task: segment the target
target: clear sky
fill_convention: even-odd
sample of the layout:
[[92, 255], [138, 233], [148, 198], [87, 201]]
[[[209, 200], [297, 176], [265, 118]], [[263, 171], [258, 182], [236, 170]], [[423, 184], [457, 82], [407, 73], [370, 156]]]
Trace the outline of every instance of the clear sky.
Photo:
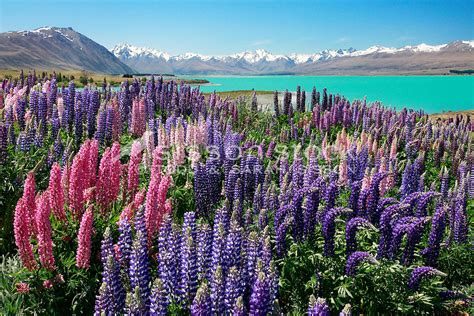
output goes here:
[[354, 48], [363, 49], [376, 44], [396, 47], [418, 43], [439, 44], [460, 39], [466, 40], [474, 39], [474, 0], [396, 0], [392, 1], [380, 0], [335, 0], [331, 1], [289, 0], [285, 1], [267, 0], [208, 0], [202, 1], [180, 0], [171, 1], [117, 0], [75, 0], [71, 1], [47, 0], [0, 0], [0, 31], [32, 29], [42, 26], [69, 26], [109, 48], [120, 42], [155, 48], [174, 54], [189, 52], [205, 54], [225, 54], [263, 48], [275, 53], [312, 53], [328, 48]]

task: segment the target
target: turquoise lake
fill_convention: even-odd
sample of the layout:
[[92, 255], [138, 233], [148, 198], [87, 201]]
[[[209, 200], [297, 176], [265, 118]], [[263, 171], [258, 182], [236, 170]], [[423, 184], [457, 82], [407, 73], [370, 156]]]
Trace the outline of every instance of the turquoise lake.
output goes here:
[[329, 93], [343, 95], [351, 100], [364, 98], [365, 95], [368, 101], [380, 101], [386, 106], [395, 107], [399, 109], [406, 107], [414, 109], [422, 109], [428, 113], [436, 113], [446, 111], [457, 111], [474, 109], [474, 76], [248, 76], [191, 76], [189, 77], [210, 80], [210, 85], [201, 86], [201, 90], [205, 92], [218, 92], [240, 90], [262, 90], [295, 91], [298, 84], [307, 92], [307, 100], [309, 100], [311, 91], [314, 85], [321, 92], [323, 88], [327, 88]]

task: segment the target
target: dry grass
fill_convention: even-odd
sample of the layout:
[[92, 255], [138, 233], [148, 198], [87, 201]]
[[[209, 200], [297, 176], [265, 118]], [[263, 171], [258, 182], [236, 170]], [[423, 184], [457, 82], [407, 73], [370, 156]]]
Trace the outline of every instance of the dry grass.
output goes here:
[[474, 117], [474, 110], [466, 110], [464, 111], [450, 111], [439, 113], [432, 114], [429, 116], [433, 119], [439, 119], [437, 118], [444, 119], [454, 118], [458, 115], [465, 116], [469, 116]]

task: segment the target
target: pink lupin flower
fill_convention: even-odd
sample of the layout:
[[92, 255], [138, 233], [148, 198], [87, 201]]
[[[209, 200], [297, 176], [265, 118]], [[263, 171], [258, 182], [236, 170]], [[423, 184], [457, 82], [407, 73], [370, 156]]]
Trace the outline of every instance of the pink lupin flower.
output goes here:
[[145, 199], [145, 194], [144, 189], [142, 189], [135, 195], [133, 203], [134, 209], [138, 209], [143, 203]]
[[120, 180], [122, 173], [122, 165], [120, 161], [120, 144], [116, 141], [112, 146], [110, 156], [109, 172], [110, 174], [110, 188], [108, 198], [110, 202], [114, 201], [118, 197], [120, 190]]
[[84, 165], [82, 157], [83, 152], [79, 151], [75, 157], [72, 164], [70, 176], [69, 181], [69, 190], [68, 194], [69, 198], [69, 205], [73, 214], [76, 218], [80, 218], [83, 212], [84, 192], [85, 185], [84, 184], [85, 178], [84, 169]]
[[97, 201], [101, 209], [106, 209], [108, 205], [108, 191], [110, 188], [110, 165], [111, 159], [109, 159], [111, 152], [107, 147], [102, 157], [99, 165], [99, 169], [98, 176], [96, 184], [96, 191]]
[[70, 168], [68, 164], [66, 164], [63, 169], [61, 177], [61, 186], [63, 191], [64, 203], [68, 204], [69, 202], [68, 194], [69, 190], [69, 184]]
[[51, 236], [52, 230], [49, 216], [50, 217], [51, 210], [49, 202], [50, 200], [49, 192], [45, 191], [40, 197], [36, 212], [35, 217], [36, 226], [38, 231], [37, 235], [38, 243], [38, 250], [40, 261], [42, 265], [45, 269], [51, 270], [55, 270], [55, 262], [52, 249], [53, 245]]
[[45, 289], [49, 289], [53, 287], [53, 282], [50, 280], [47, 280], [43, 281], [43, 286]]
[[154, 176], [159, 178], [159, 181], [157, 182], [161, 181], [161, 177], [162, 159], [162, 147], [160, 146], [156, 146], [153, 152], [153, 157], [151, 173], [152, 177]]
[[29, 270], [33, 270], [37, 268], [37, 265], [34, 257], [33, 250], [32, 246], [30, 242], [31, 230], [31, 226], [30, 224], [32, 221], [28, 207], [23, 197], [18, 201], [15, 209], [14, 224], [14, 234], [16, 246], [17, 246], [20, 258], [24, 266]]
[[91, 245], [91, 240], [93, 221], [93, 217], [92, 206], [90, 206], [83, 215], [82, 218], [78, 234], [78, 246], [76, 256], [76, 266], [79, 268], [83, 268], [87, 269], [90, 265]]
[[28, 293], [30, 290], [30, 288], [28, 284], [24, 282], [20, 282], [16, 284], [16, 291], [19, 293]]
[[138, 187], [139, 181], [139, 167], [142, 157], [142, 150], [141, 145], [139, 141], [135, 141], [132, 145], [129, 164], [128, 175], [128, 184], [127, 188], [129, 196], [133, 197]]
[[34, 218], [34, 214], [36, 207], [35, 186], [35, 180], [33, 171], [29, 172], [25, 181], [24, 186], [23, 199], [27, 209], [29, 221], [27, 222], [30, 228], [29, 230], [30, 234], [36, 234], [36, 230], [33, 219]]
[[390, 158], [391, 160], [396, 158], [397, 154], [397, 145], [398, 147], [397, 141], [397, 137], [395, 136], [392, 141], [391, 145], [390, 154]]
[[122, 211], [120, 215], [120, 221], [125, 220], [130, 223], [132, 222], [133, 215], [134, 213], [133, 202], [131, 203], [129, 203]]
[[347, 184], [348, 171], [347, 160], [347, 159], [344, 155], [341, 160], [339, 166], [339, 179], [342, 185], [343, 183], [343, 185]]
[[50, 205], [53, 213], [56, 218], [62, 222], [66, 222], [66, 214], [64, 208], [64, 194], [63, 190], [61, 186], [61, 169], [58, 163], [56, 161], [51, 168], [48, 192], [49, 190]]
[[89, 178], [88, 187], [92, 187], [95, 186], [96, 182], [97, 174], [97, 165], [99, 150], [99, 145], [98, 141], [94, 139], [90, 142], [89, 157], [88, 166], [88, 170]]
[[158, 206], [159, 183], [156, 175], [152, 175], [146, 197], [145, 212], [145, 223], [147, 231], [149, 245], [150, 245], [156, 231], [156, 227], [158, 216], [158, 210], [159, 204]]

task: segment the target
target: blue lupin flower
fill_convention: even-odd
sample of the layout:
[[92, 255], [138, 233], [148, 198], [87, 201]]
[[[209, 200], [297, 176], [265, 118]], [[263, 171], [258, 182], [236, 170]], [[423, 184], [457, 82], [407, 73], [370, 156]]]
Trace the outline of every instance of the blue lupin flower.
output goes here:
[[346, 264], [345, 270], [345, 274], [349, 276], [355, 276], [357, 271], [357, 267], [360, 262], [364, 261], [368, 261], [372, 263], [376, 263], [377, 262], [373, 256], [367, 252], [360, 251], [356, 251], [351, 254], [348, 258]]

